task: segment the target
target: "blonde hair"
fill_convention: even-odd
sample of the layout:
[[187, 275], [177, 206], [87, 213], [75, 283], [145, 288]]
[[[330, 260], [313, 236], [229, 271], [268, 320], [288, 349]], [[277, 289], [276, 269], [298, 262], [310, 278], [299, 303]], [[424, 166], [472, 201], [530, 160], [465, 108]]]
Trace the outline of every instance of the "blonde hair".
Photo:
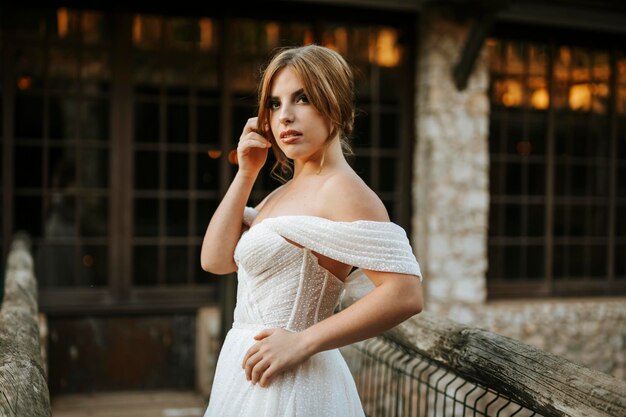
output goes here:
[[[270, 125], [270, 114], [268, 103], [274, 77], [283, 68], [290, 67], [299, 77], [304, 86], [304, 90], [309, 101], [323, 117], [331, 123], [331, 130], [325, 144], [326, 146], [339, 132], [339, 138], [344, 156], [355, 155], [349, 143], [349, 136], [353, 131], [355, 113], [354, 108], [354, 77], [351, 69], [343, 57], [338, 53], [328, 48], [316, 45], [305, 45], [307, 46], [279, 48], [263, 72], [258, 93], [259, 105], [257, 130], [264, 133], [271, 142], [276, 161], [271, 171], [271, 175], [283, 182], [288, 180], [287, 176], [292, 176], [293, 169], [289, 160], [278, 146], [270, 129], [265, 128]], [[320, 163], [323, 167], [325, 152]], [[274, 172], [280, 167], [280, 173]]]

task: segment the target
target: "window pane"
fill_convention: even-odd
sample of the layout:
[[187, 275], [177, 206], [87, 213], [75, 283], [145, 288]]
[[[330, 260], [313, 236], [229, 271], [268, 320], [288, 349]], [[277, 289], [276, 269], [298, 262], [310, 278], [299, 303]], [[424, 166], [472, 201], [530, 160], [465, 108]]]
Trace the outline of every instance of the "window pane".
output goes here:
[[380, 118], [380, 146], [384, 148], [395, 148], [398, 146], [399, 136], [399, 132], [400, 124], [399, 115], [394, 113], [381, 113]]
[[106, 246], [85, 246], [81, 255], [79, 271], [81, 275], [81, 285], [88, 286], [107, 286], [108, 263], [108, 250]]
[[82, 41], [88, 44], [100, 44], [110, 42], [112, 37], [112, 20], [109, 16], [97, 11], [92, 11], [82, 10], [80, 20], [80, 28], [82, 32]]
[[48, 148], [48, 165], [47, 182], [46, 186], [53, 190], [68, 191], [70, 192], [74, 190], [76, 185], [76, 149], [73, 147], [65, 147], [53, 146]]
[[217, 190], [219, 186], [219, 181], [220, 163], [221, 151], [217, 150], [213, 150], [206, 153], [199, 153], [197, 156], [197, 166], [196, 164], [197, 172], [196, 184], [199, 190]]
[[372, 185], [371, 179], [370, 158], [365, 156], [357, 155], [355, 159], [354, 165], [353, 167], [356, 173], [362, 178], [365, 183]]
[[83, 91], [90, 93], [108, 93], [111, 89], [111, 65], [109, 52], [95, 49], [84, 49], [80, 67], [81, 87]]
[[156, 285], [158, 281], [158, 276], [157, 272], [158, 266], [158, 251], [156, 246], [135, 246], [133, 249], [133, 284], [138, 286], [151, 285]]
[[135, 188], [140, 189], [147, 189], [152, 190], [159, 189], [159, 175], [160, 173], [159, 152], [145, 151], [135, 151], [134, 178]]
[[135, 199], [134, 210], [134, 236], [157, 236], [159, 232], [159, 200], [155, 199]]
[[42, 148], [27, 146], [29, 147], [16, 146], [14, 162], [15, 166], [15, 185], [17, 189], [26, 188], [41, 187], [43, 182], [42, 175], [43, 160], [42, 159]]
[[167, 188], [171, 190], [186, 190], [189, 186], [188, 181], [189, 175], [189, 154], [181, 152], [169, 152], [167, 155]]
[[545, 248], [542, 246], [531, 245], [526, 248], [527, 252], [527, 277], [531, 279], [543, 280], [545, 276], [544, 272], [545, 256]]
[[371, 146], [371, 132], [370, 130], [371, 116], [365, 111], [361, 112], [357, 112], [355, 117], [354, 132], [353, 130], [352, 140], [353, 148], [364, 147], [362, 148], [367, 148]]
[[135, 103], [134, 122], [134, 138], [135, 142], [159, 142], [159, 108], [158, 103], [150, 102], [139, 102], [141, 101]]
[[107, 99], [82, 99], [81, 105], [80, 134], [82, 139], [108, 141], [110, 136], [109, 130], [110, 112], [110, 101]]
[[[23, 230], [29, 233], [33, 238], [41, 237], [43, 233], [42, 222], [42, 198], [38, 196], [35, 197], [15, 196], [14, 226], [14, 230]], [[73, 206], [63, 211], [59, 210], [56, 217], [46, 224], [47, 233], [55, 234], [58, 233], [65, 236], [70, 232], [73, 225]]]
[[220, 133], [221, 129], [220, 122], [220, 111], [218, 105], [199, 105], [197, 108], [197, 116], [196, 120], [197, 124], [197, 143], [208, 143], [218, 145], [220, 142]]
[[49, 101], [50, 120], [49, 133], [51, 139], [76, 139], [78, 134], [78, 120], [77, 116], [79, 113], [79, 104], [78, 99], [62, 97], [51, 97]]
[[626, 245], [622, 244], [623, 245], [616, 245], [615, 256], [615, 274], [617, 279], [626, 280]]
[[[47, 196], [46, 204], [43, 206], [45, 210], [44, 216], [45, 221], [43, 235], [45, 241], [54, 242], [60, 239], [75, 239], [77, 235], [76, 224], [76, 198], [74, 195], [65, 193], [58, 191], [54, 191]], [[41, 201], [37, 201], [37, 204], [41, 204]]]
[[396, 158], [384, 158], [380, 157], [380, 187], [379, 191], [395, 191], [398, 186], [397, 181], [397, 173], [399, 165]]
[[108, 235], [108, 205], [109, 203], [108, 198], [90, 196], [80, 198], [81, 206], [80, 205], [81, 220], [80, 228], [82, 236], [93, 237], [104, 237]]
[[186, 284], [188, 280], [188, 263], [187, 254], [188, 248], [185, 246], [168, 246], [166, 249], [166, 259], [167, 269], [166, 280], [167, 284]]
[[80, 184], [82, 187], [93, 188], [107, 188], [109, 183], [109, 151], [104, 149], [84, 148], [79, 150], [81, 164], [80, 169]]
[[187, 236], [188, 232], [188, 221], [189, 217], [188, 208], [188, 201], [180, 199], [168, 199], [166, 207], [166, 232], [167, 236]]
[[[43, 98], [39, 96], [28, 96], [19, 94], [15, 96], [15, 111], [14, 120], [15, 138], [19, 140], [23, 138], [39, 138], [43, 137]], [[49, 113], [52, 118], [52, 106]]]
[[35, 269], [38, 283], [42, 288], [73, 286], [78, 284], [76, 273], [76, 268], [78, 261], [76, 255], [76, 249], [75, 245], [55, 244], [51, 242], [41, 244], [37, 249], [35, 255]]
[[205, 233], [209, 223], [216, 209], [217, 209], [218, 203], [212, 200], [203, 199], [199, 199], [196, 201], [197, 209], [197, 219], [196, 224], [197, 228], [196, 232], [196, 236], [203, 237]]
[[167, 141], [173, 143], [184, 143], [189, 141], [189, 109], [187, 103], [173, 103], [169, 102], [167, 106]]
[[14, 65], [15, 65], [15, 80], [17, 88], [22, 91], [26, 91], [30, 89], [41, 89], [43, 86], [45, 62], [44, 56], [44, 52], [43, 48], [24, 46], [16, 46]]
[[48, 63], [47, 86], [53, 89], [66, 92], [73, 91], [77, 91], [79, 87], [78, 76], [79, 65], [77, 49], [63, 48], [57, 48], [53, 47], [48, 50]]

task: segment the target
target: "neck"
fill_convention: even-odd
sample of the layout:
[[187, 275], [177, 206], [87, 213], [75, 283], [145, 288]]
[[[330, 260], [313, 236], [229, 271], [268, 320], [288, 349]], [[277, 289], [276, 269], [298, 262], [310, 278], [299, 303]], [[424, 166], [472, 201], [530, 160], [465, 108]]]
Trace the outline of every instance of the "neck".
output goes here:
[[301, 177], [306, 177], [314, 175], [324, 175], [331, 170], [331, 169], [347, 163], [343, 154], [339, 137], [335, 137], [330, 143], [326, 144], [325, 152], [323, 148], [315, 155], [308, 159], [301, 160], [299, 159], [294, 159], [294, 172], [293, 179], [295, 180]]

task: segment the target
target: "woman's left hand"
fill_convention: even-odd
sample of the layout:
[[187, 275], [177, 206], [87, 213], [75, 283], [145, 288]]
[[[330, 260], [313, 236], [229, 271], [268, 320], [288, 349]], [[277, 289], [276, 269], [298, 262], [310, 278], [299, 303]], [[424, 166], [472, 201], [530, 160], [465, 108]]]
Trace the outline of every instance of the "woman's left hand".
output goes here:
[[247, 352], [243, 360], [242, 366], [245, 370], [246, 378], [254, 384], [259, 381], [261, 387], [267, 387], [270, 381], [273, 377], [286, 371], [303, 362], [310, 357], [304, 345], [299, 333], [294, 333], [281, 328], [272, 328], [263, 330], [253, 338], [259, 341], [253, 345]]

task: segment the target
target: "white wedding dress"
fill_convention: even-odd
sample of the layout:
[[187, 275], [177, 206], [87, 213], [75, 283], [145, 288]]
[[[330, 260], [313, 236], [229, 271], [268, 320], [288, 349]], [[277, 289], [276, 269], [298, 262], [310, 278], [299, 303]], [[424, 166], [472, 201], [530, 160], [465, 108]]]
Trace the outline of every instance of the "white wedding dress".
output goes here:
[[[312, 417], [331, 416], [342, 417], [365, 416], [354, 380], [340, 351], [333, 349], [317, 353], [298, 366], [274, 377], [265, 388], [246, 379], [245, 372], [241, 365], [247, 350], [256, 342], [252, 337], [263, 329], [280, 327], [293, 332], [299, 332], [332, 315], [342, 296], [353, 284], [363, 289], [364, 280], [373, 288], [371, 282], [359, 268], [349, 275], [345, 283], [319, 264], [313, 251], [353, 266], [374, 270], [411, 274], [421, 278], [419, 265], [413, 253], [404, 229], [395, 223], [364, 220], [349, 222], [338, 222], [319, 217], [303, 215], [289, 215], [264, 219], [243, 233], [234, 251], [234, 259], [238, 267], [238, 291], [233, 324], [226, 336], [220, 352], [208, 405], [204, 417]], [[253, 208], [245, 206], [243, 222], [249, 226], [258, 212]], [[286, 239], [297, 243], [303, 247], [296, 246]]]

